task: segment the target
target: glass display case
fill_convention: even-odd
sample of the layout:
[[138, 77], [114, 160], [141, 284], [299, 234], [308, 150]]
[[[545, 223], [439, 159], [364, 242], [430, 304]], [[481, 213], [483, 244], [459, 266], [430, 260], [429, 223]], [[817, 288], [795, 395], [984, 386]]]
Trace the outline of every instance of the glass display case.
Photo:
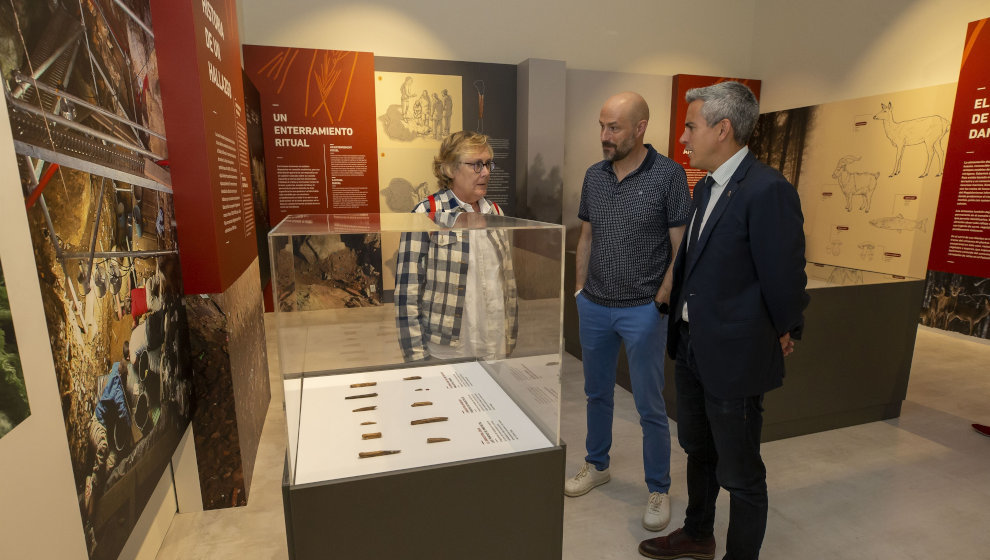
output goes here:
[[[278, 353], [284, 388], [288, 440], [284, 489], [291, 554], [297, 558], [325, 552], [332, 533], [336, 551], [343, 541], [359, 543], [341, 558], [375, 557], [374, 547], [360, 539], [362, 503], [354, 503], [344, 523], [339, 514], [342, 500], [370, 482], [379, 489], [405, 477], [434, 476], [431, 493], [398, 514], [407, 525], [424, 505], [452, 505], [464, 499], [464, 488], [445, 483], [473, 472], [491, 472], [503, 487], [494, 501], [514, 510], [526, 509], [526, 502], [558, 519], [547, 528], [552, 538], [539, 557], [553, 556], [554, 529], [562, 520], [563, 451], [559, 437], [563, 254], [563, 226], [477, 213], [404, 214], [289, 215], [269, 233]], [[541, 455], [546, 489], [530, 489], [531, 466], [524, 468], [513, 481], [513, 461], [530, 462]], [[302, 528], [316, 517], [338, 517], [331, 527]], [[325, 499], [337, 502], [323, 513], [316, 504]], [[467, 541], [479, 538], [471, 529], [459, 531]], [[436, 541], [423, 549], [438, 558]], [[367, 520], [376, 528], [382, 519]], [[456, 514], [447, 524], [461, 522]]]

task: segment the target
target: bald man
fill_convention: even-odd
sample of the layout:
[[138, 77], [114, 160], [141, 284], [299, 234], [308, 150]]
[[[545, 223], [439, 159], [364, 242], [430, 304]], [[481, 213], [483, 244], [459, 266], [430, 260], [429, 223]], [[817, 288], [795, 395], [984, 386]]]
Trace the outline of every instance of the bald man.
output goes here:
[[627, 91], [608, 98], [601, 110], [599, 121], [604, 160], [589, 167], [584, 178], [578, 216], [583, 221], [576, 256], [576, 292], [587, 402], [587, 455], [582, 469], [565, 483], [565, 495], [578, 497], [609, 481], [609, 459], [617, 359], [621, 342], [625, 345], [633, 394], [643, 433], [643, 458], [646, 483], [649, 495], [642, 525], [649, 530], [659, 531], [666, 527], [670, 519], [669, 486], [670, 437], [662, 391], [664, 384], [664, 356], [669, 300], [672, 284], [671, 263], [683, 236], [691, 205], [685, 173], [682, 167], [643, 142], [649, 119], [649, 107], [641, 95]]

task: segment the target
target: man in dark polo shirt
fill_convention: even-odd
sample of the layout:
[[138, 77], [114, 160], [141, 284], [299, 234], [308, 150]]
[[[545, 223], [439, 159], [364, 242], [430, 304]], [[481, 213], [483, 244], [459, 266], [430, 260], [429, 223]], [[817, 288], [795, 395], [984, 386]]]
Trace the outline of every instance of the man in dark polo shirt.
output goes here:
[[625, 344], [634, 399], [643, 432], [643, 461], [649, 496], [642, 526], [655, 532], [664, 529], [670, 519], [669, 485], [670, 436], [662, 392], [664, 381], [664, 350], [669, 300], [672, 283], [670, 264], [683, 236], [691, 205], [684, 169], [643, 141], [649, 118], [649, 109], [642, 96], [628, 91], [607, 99], [600, 113], [601, 141], [605, 159], [589, 168], [584, 179], [578, 217], [583, 221], [576, 257], [576, 291], [587, 400], [587, 430], [585, 466], [565, 483], [565, 495], [577, 497], [608, 481], [616, 369], [620, 342]]

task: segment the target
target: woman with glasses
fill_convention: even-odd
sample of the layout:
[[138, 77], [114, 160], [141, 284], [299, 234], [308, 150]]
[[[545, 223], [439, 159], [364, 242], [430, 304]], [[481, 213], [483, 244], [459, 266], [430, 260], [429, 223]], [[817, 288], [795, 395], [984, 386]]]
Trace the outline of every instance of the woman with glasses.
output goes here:
[[440, 190], [418, 204], [412, 212], [428, 213], [445, 230], [402, 234], [397, 260], [395, 303], [401, 346], [405, 360], [469, 358], [490, 359], [504, 357], [515, 347], [517, 329], [517, 297], [511, 258], [511, 244], [505, 232], [486, 229], [487, 221], [482, 215], [503, 215], [499, 206], [485, 198], [489, 179], [494, 166], [493, 154], [486, 135], [462, 130], [450, 135], [442, 142], [439, 154], [434, 159], [433, 168]]

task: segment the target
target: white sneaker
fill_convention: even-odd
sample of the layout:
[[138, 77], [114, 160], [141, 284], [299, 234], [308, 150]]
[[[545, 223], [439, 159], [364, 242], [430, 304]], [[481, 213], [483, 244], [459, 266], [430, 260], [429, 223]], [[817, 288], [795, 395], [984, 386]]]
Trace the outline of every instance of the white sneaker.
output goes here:
[[607, 483], [610, 479], [609, 471], [607, 468], [601, 471], [597, 470], [595, 466], [589, 463], [585, 463], [581, 470], [573, 477], [565, 481], [564, 490], [565, 495], [571, 497], [581, 496], [587, 493], [595, 487]]
[[656, 492], [652, 492], [649, 497], [647, 507], [643, 517], [643, 527], [651, 531], [661, 531], [669, 524], [670, 518], [670, 500], [667, 493]]

